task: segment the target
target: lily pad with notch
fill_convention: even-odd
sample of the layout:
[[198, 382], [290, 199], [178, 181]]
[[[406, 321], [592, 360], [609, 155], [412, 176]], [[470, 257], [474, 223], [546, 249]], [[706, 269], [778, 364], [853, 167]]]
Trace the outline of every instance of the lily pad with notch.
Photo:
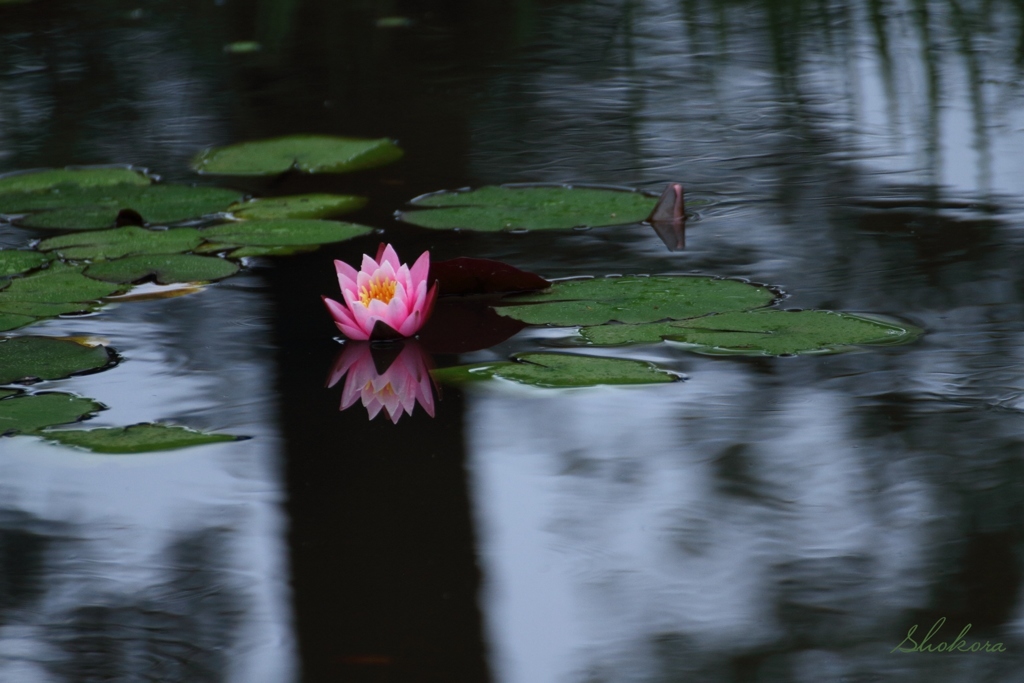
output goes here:
[[178, 222], [224, 211], [231, 205], [242, 198], [239, 192], [219, 188], [164, 185], [137, 186], [124, 184], [104, 187], [59, 187], [39, 192], [0, 194], [0, 213], [30, 214], [16, 221], [21, 226], [46, 229], [90, 230], [114, 227], [121, 213], [131, 209], [150, 224], [165, 224]]
[[294, 135], [279, 138], [246, 142], [208, 150], [200, 154], [193, 162], [193, 168], [200, 173], [226, 175], [276, 175], [292, 170], [308, 173], [340, 173], [382, 166], [394, 162], [403, 156], [403, 151], [389, 138], [370, 139], [312, 135]]
[[176, 228], [165, 230], [153, 230], [130, 226], [108, 230], [69, 234], [42, 240], [37, 247], [42, 251], [55, 251], [62, 257], [68, 259], [113, 259], [129, 255], [142, 254], [163, 254], [187, 252], [202, 243], [203, 239], [199, 231], [193, 228]]
[[501, 378], [537, 387], [550, 388], [585, 387], [601, 385], [656, 384], [679, 381], [680, 377], [645, 361], [552, 353], [524, 353], [514, 355], [511, 361], [484, 363], [451, 367], [431, 371], [436, 381], [456, 383], [493, 378]]
[[75, 422], [104, 408], [102, 404], [89, 399], [63, 393], [46, 393], [11, 397], [0, 400], [0, 435], [35, 432], [45, 427]]
[[[51, 260], [51, 256], [34, 251], [7, 249], [0, 249], [0, 277], [24, 273], [39, 267]], [[6, 286], [6, 281], [0, 281], [0, 290]]]
[[[202, 229], [201, 234], [210, 244], [202, 249], [226, 250], [235, 247], [304, 247], [344, 241], [372, 233], [374, 228], [356, 224], [334, 221], [303, 219], [281, 219], [277, 220], [255, 220], [224, 224]], [[238, 254], [242, 255], [269, 255], [267, 254]]]
[[0, 177], [0, 194], [20, 192], [36, 192], [58, 188], [72, 188], [106, 187], [120, 185], [149, 186], [152, 180], [142, 172], [126, 168], [97, 167], [93, 168], [84, 167], [79, 168], [51, 169], [12, 173]]
[[17, 336], [0, 339], [0, 384], [61, 379], [72, 375], [104, 369], [116, 363], [116, 355], [106, 347], [85, 345], [73, 340], [41, 336]]
[[769, 356], [834, 353], [849, 350], [858, 345], [890, 345], [910, 343], [921, 335], [923, 331], [913, 326], [857, 315], [820, 310], [786, 311], [772, 309], [746, 312], [731, 312], [685, 320], [637, 325], [605, 325], [581, 328], [580, 335], [589, 342], [598, 346], [644, 343], [657, 343], [663, 340], [686, 343], [693, 352], [714, 355], [746, 355]]
[[683, 276], [626, 276], [560, 281], [554, 283], [550, 289], [542, 292], [505, 298], [494, 308], [498, 313], [534, 325], [544, 324], [561, 326], [598, 325], [613, 321], [628, 323], [652, 322], [668, 319], [685, 319], [717, 312], [754, 309], [771, 304], [778, 296], [768, 288], [739, 281], [707, 277]]
[[363, 207], [368, 202], [365, 197], [351, 195], [308, 194], [302, 195], [252, 199], [243, 203], [234, 204], [227, 209], [238, 219], [251, 220], [290, 219], [319, 219], [351, 212]]
[[39, 435], [62, 444], [81, 447], [95, 452], [113, 454], [130, 454], [178, 449], [207, 444], [235, 441], [245, 438], [231, 435], [196, 431], [179, 426], [155, 423], [144, 423], [126, 427], [108, 428], [100, 428], [88, 430], [69, 430], [47, 431]]
[[650, 215], [658, 200], [654, 197], [635, 191], [563, 186], [486, 186], [473, 190], [435, 193], [417, 197], [409, 203], [419, 210], [400, 212], [397, 217], [405, 222], [431, 229], [461, 229], [477, 231], [542, 230], [622, 225], [642, 222]]
[[151, 277], [160, 284], [215, 281], [234, 275], [240, 267], [236, 263], [216, 257], [187, 254], [147, 254], [94, 263], [87, 268], [85, 272], [92, 279], [115, 283], [133, 283]]

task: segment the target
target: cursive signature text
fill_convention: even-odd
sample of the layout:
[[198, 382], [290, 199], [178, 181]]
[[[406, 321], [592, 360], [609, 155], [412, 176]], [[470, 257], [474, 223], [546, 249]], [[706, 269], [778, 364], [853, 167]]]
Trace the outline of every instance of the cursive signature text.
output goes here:
[[946, 621], [944, 616], [935, 622], [924, 637], [918, 642], [913, 637], [919, 626], [915, 624], [910, 628], [905, 639], [889, 653], [899, 652], [903, 653], [922, 652], [1005, 652], [1005, 648], [1001, 642], [991, 643], [987, 641], [983, 644], [978, 641], [970, 643], [964, 640], [972, 625], [968, 623], [962, 630], [957, 637], [950, 641], [942, 641], [932, 644], [928, 643], [938, 632]]

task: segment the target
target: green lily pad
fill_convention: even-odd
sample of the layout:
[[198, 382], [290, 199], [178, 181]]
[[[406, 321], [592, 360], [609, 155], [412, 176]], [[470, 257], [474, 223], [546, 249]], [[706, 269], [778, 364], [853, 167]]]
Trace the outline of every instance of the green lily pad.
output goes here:
[[275, 219], [319, 219], [354, 211], [364, 206], [368, 202], [365, 197], [350, 195], [308, 194], [302, 195], [257, 199], [253, 199], [243, 203], [233, 205], [228, 209], [236, 218], [249, 220], [258, 219], [262, 220]]
[[4, 389], [0, 388], [0, 398], [4, 398], [19, 393], [18, 390], [12, 389]]
[[203, 229], [201, 233], [209, 242], [222, 245], [243, 246], [265, 246], [270, 247], [316, 245], [343, 241], [371, 233], [373, 228], [351, 223], [332, 221], [301, 219], [282, 219], [280, 220], [256, 220], [225, 224]]
[[229, 245], [213, 243], [205, 243], [194, 249], [195, 253], [205, 254], [226, 253], [229, 257], [234, 258], [270, 256], [288, 256], [316, 251], [321, 245], [269, 246], [245, 246]]
[[106, 347], [98, 346], [88, 346], [71, 340], [37, 336], [19, 336], [0, 339], [0, 385], [23, 381], [61, 379], [72, 375], [103, 368], [112, 363], [112, 356]]
[[9, 331], [23, 327], [37, 321], [36, 317], [24, 315], [0, 313], [0, 331]]
[[149, 186], [151, 182], [150, 178], [138, 171], [122, 168], [82, 168], [80, 169], [55, 169], [11, 174], [0, 177], [0, 193], [25, 192], [35, 192], [61, 187], [100, 187], [122, 185]]
[[85, 272], [90, 278], [115, 283], [132, 283], [151, 276], [160, 284], [211, 281], [226, 278], [236, 273], [240, 267], [235, 263], [215, 257], [186, 254], [165, 254], [131, 256], [115, 260], [98, 262], [89, 266]]
[[88, 302], [78, 302], [56, 303], [41, 301], [23, 301], [0, 294], [0, 332], [22, 328], [33, 323], [44, 317], [52, 317], [69, 313], [85, 313], [96, 308], [96, 305]]
[[547, 353], [523, 353], [513, 356], [512, 362], [495, 362], [451, 367], [433, 371], [432, 374], [437, 381], [454, 383], [498, 377], [533, 386], [549, 388], [562, 387], [582, 387], [602, 385], [644, 384], [676, 382], [680, 377], [661, 369], [649, 362], [589, 356]]
[[[0, 251], [0, 277], [18, 274], [34, 269], [51, 260], [50, 256], [44, 255], [37, 252], [7, 249], [4, 249]], [[0, 284], [0, 289], [4, 288], [5, 284]]]
[[900, 325], [849, 314], [818, 310], [796, 311], [765, 310], [759, 311], [725, 313], [687, 320], [639, 325], [605, 325], [582, 328], [579, 334], [595, 346], [659, 342], [664, 339], [692, 345], [691, 351], [716, 355], [766, 355], [770, 356], [817, 353], [832, 353], [848, 350], [853, 345], [901, 344], [912, 341], [922, 334], [921, 329], [908, 325]]
[[17, 223], [27, 227], [49, 229], [79, 229], [84, 230], [114, 227], [120, 211], [130, 209], [141, 215], [146, 222], [153, 224], [173, 223], [223, 211], [242, 197], [238, 192], [218, 188], [165, 185], [153, 185], [145, 187], [129, 185], [117, 185], [105, 187], [57, 187], [46, 191], [0, 195], [0, 213], [30, 213]]
[[585, 226], [590, 227], [628, 224], [641, 222], [650, 214], [657, 202], [657, 198], [635, 192], [588, 188], [487, 186], [472, 191], [435, 193], [414, 199], [411, 203], [416, 207], [443, 207], [429, 210], [401, 212], [399, 217], [402, 221], [423, 227], [438, 229], [463, 229], [481, 231], [563, 229]]
[[35, 318], [43, 318], [75, 313], [83, 313], [93, 310], [95, 305], [85, 302], [75, 302], [59, 303], [28, 301], [9, 300], [0, 294], [0, 314], [5, 314], [23, 316], [31, 316]]
[[121, 428], [103, 428], [88, 430], [73, 430], [47, 431], [40, 435], [48, 439], [67, 445], [79, 446], [99, 453], [128, 454], [177, 449], [206, 444], [239, 440], [236, 436], [195, 431], [183, 427], [160, 424], [140, 424]]
[[261, 51], [263, 47], [261, 43], [254, 41], [239, 41], [224, 45], [223, 50], [225, 53], [234, 54], [247, 54]]
[[94, 301], [121, 291], [123, 287], [101, 282], [82, 275], [83, 267], [54, 262], [46, 269], [21, 278], [13, 279], [8, 287], [0, 293], [0, 307], [13, 302], [62, 303]]
[[112, 259], [134, 254], [165, 254], [186, 252], [201, 244], [203, 240], [198, 230], [191, 228], [177, 228], [166, 230], [150, 230], [132, 226], [110, 230], [68, 234], [43, 240], [37, 247], [43, 251], [55, 250], [61, 257], [69, 259]]
[[369, 139], [308, 135], [297, 135], [242, 143], [205, 151], [194, 160], [192, 167], [200, 173], [230, 175], [273, 175], [283, 173], [292, 169], [308, 173], [340, 173], [385, 165], [400, 159], [404, 152], [388, 138]]
[[627, 323], [653, 322], [658, 320], [690, 318], [714, 312], [753, 309], [771, 304], [776, 295], [766, 288], [737, 281], [703, 277], [678, 276], [622, 277], [561, 281], [542, 292], [506, 298], [501, 302], [514, 304], [494, 307], [499, 314], [531, 324], [546, 324], [562, 326], [581, 325], [598, 325], [612, 321]]
[[21, 432], [33, 432], [45, 427], [73, 422], [102, 409], [102, 405], [92, 400], [62, 393], [45, 393], [4, 399], [0, 401], [0, 435]]
[[235, 258], [268, 256], [288, 256], [316, 251], [320, 245], [298, 245], [294, 246], [246, 246], [235, 249], [229, 253], [230, 257]]

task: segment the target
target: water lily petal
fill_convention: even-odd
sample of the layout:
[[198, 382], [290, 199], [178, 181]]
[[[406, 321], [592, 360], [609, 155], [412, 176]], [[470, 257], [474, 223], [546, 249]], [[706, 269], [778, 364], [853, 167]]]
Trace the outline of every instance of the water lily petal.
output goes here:
[[416, 261], [410, 271], [410, 276], [413, 284], [417, 285], [421, 282], [426, 282], [428, 278], [430, 266], [429, 252], [425, 251]]
[[360, 273], [370, 275], [374, 273], [379, 267], [378, 262], [373, 259], [368, 255], [364, 254], [361, 263]]
[[350, 325], [354, 325], [355, 321], [350, 312], [350, 309], [344, 305], [326, 296], [322, 296], [322, 300], [336, 323], [345, 323]]
[[392, 266], [392, 272], [397, 271], [402, 265], [395, 251], [389, 243], [385, 248], [383, 252], [378, 258], [378, 261], [382, 264], [387, 263]]
[[347, 288], [355, 288], [358, 272], [352, 267], [340, 260], [334, 260], [337, 275], [341, 289], [344, 290]]
[[353, 317], [350, 309], [335, 301], [326, 297], [321, 297], [330, 312], [338, 329], [347, 337], [354, 340], [365, 340], [369, 338], [369, 333], [363, 330], [356, 320]]
[[406, 337], [414, 335], [419, 330], [422, 325], [422, 313], [418, 310], [411, 313], [401, 324], [397, 329], [399, 333]]
[[343, 352], [339, 354], [334, 363], [328, 377], [326, 384], [327, 389], [333, 387], [340, 379], [357, 365], [364, 365], [368, 362], [373, 364], [372, 354], [369, 345], [365, 344], [353, 344], [346, 346]]
[[355, 325], [367, 336], [364, 338], [368, 339], [373, 330], [376, 319], [370, 313], [368, 308], [359, 302], [356, 302], [349, 306], [355, 320]]

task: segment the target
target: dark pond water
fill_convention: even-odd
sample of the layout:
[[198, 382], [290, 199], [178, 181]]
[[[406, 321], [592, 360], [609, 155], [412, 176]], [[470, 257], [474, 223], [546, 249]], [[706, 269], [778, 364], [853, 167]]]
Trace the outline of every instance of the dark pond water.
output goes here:
[[[380, 228], [402, 254], [491, 257], [549, 277], [619, 273], [701, 273], [753, 279], [787, 291], [784, 306], [878, 313], [916, 322], [928, 333], [914, 345], [836, 355], [767, 359], [711, 358], [666, 345], [611, 351], [683, 372], [688, 380], [665, 386], [544, 390], [495, 384], [464, 391], [446, 387], [432, 419], [422, 409], [394, 424], [357, 406], [339, 412], [340, 387], [323, 388], [339, 346], [318, 296], [337, 291], [330, 259], [353, 261], [376, 248], [379, 235], [284, 259], [253, 261], [244, 273], [188, 297], [113, 305], [96, 317], [53, 319], [30, 328], [34, 334], [102, 337], [125, 358], [115, 370], [35, 386], [79, 393], [110, 406], [89, 422], [102, 427], [158, 420], [255, 437], [246, 441], [122, 459], [92, 455], [21, 436], [0, 439], [0, 682], [126, 681], [268, 683], [301, 682], [1019, 681], [1024, 665], [1024, 227], [1024, 10], [1011, 0], [736, 1], [422, 2], [279, 0], [0, 3], [0, 172], [72, 164], [136, 163], [177, 182], [197, 182], [188, 160], [203, 147], [298, 132], [397, 138], [407, 157], [392, 166], [355, 174], [247, 181], [235, 187], [263, 195], [321, 191], [365, 194], [372, 202], [351, 219]], [[672, 180], [708, 203], [688, 225], [685, 251], [669, 251], [650, 227], [496, 235], [436, 232], [396, 223], [391, 214], [414, 195], [446, 188], [527, 181], [616, 184], [658, 191]], [[944, 617], [930, 644], [952, 641], [1002, 643], [1003, 652], [892, 652], [918, 624], [917, 638]], [[543, 348], [552, 334], [534, 328], [490, 350], [433, 359], [439, 366]], [[37, 234], [0, 224], [0, 245], [25, 247]], [[260, 53], [226, 54], [226, 43], [259, 40]]]

